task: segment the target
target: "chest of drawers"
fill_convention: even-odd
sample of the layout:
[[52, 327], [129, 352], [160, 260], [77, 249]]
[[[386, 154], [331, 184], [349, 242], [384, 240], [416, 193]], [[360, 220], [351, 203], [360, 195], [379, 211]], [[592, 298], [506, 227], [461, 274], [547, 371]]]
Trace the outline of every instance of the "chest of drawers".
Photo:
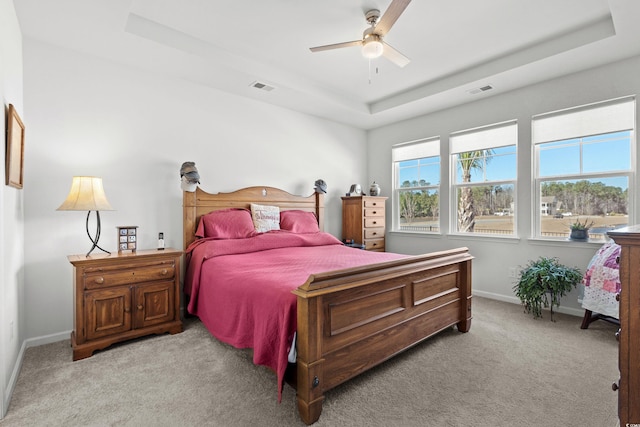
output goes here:
[[349, 197], [342, 197], [342, 214], [343, 218], [342, 225], [342, 236], [343, 240], [353, 240], [354, 243], [364, 245], [366, 250], [379, 251], [385, 251], [385, 205], [386, 197], [363, 196], [353, 196]]
[[95, 350], [106, 348], [114, 343], [151, 334], [169, 333], [174, 334], [182, 331], [179, 307], [179, 279], [181, 251], [170, 249], [160, 251], [156, 250], [137, 251], [132, 253], [86, 255], [72, 255], [67, 258], [73, 266], [74, 300], [74, 329], [70, 336], [73, 350], [73, 361], [91, 356]]
[[607, 233], [615, 242], [621, 246], [620, 263], [619, 267], [621, 285], [619, 314], [620, 328], [617, 335], [619, 342], [619, 363], [620, 379], [613, 384], [613, 389], [618, 392], [618, 410], [620, 422], [620, 426], [640, 425], [640, 226], [636, 225], [611, 231]]

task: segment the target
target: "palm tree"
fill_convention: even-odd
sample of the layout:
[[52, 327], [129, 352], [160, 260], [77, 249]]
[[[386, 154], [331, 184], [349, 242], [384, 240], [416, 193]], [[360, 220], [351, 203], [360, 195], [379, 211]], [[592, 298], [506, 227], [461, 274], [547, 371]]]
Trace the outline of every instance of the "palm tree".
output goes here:
[[[474, 198], [471, 187], [461, 187], [458, 211], [458, 232], [473, 232], [475, 225]], [[458, 154], [458, 163], [461, 169], [463, 183], [471, 182], [471, 172], [473, 169], [484, 170], [486, 164], [490, 159], [491, 150], [480, 150], [478, 151], [471, 151]]]

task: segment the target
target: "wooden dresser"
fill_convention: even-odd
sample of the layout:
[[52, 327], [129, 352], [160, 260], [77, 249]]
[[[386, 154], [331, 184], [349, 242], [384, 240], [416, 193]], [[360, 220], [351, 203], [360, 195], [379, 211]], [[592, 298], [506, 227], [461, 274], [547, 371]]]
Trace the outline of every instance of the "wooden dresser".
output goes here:
[[621, 427], [633, 425], [640, 425], [640, 226], [632, 226], [608, 232], [608, 234], [617, 244], [621, 245], [620, 268], [621, 291], [619, 295], [620, 308], [619, 312], [620, 328], [617, 334], [619, 341], [619, 361], [620, 379], [613, 384], [613, 389], [619, 393], [618, 400], [618, 410]]
[[343, 240], [351, 240], [355, 243], [364, 245], [366, 250], [379, 251], [385, 251], [385, 202], [388, 197], [360, 196], [347, 196], [342, 198], [342, 236]]
[[71, 255], [67, 258], [73, 266], [74, 288], [74, 329], [71, 335], [74, 361], [92, 356], [95, 350], [102, 349], [114, 343], [150, 334], [158, 334], [167, 332], [174, 334], [182, 331], [179, 307], [179, 280], [181, 251], [172, 249], [163, 250], [140, 250], [133, 252], [89, 255]]

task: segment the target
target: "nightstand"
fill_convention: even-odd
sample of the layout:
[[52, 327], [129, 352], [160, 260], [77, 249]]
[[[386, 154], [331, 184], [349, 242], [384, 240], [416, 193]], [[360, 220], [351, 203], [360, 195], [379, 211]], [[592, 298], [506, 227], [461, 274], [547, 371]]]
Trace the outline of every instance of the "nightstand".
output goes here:
[[169, 248], [164, 250], [141, 250], [130, 253], [99, 254], [87, 256], [83, 255], [69, 255], [68, 260], [73, 265], [74, 297], [74, 329], [71, 335], [74, 361], [92, 356], [94, 351], [105, 348], [115, 343], [151, 334], [159, 334], [167, 332], [173, 334], [182, 332], [182, 325], [179, 308], [179, 280], [181, 251]]

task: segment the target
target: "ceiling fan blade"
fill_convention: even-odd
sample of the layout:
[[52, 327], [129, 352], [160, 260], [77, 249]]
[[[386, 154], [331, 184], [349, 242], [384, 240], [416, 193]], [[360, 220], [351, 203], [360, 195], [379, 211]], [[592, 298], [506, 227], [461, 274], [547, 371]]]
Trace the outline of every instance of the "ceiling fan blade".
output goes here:
[[327, 45], [309, 48], [312, 52], [316, 52], [320, 51], [329, 50], [348, 47], [355, 46], [359, 46], [363, 45], [361, 40], [358, 40], [354, 41], [340, 43]]
[[396, 21], [404, 11], [408, 5], [412, 0], [393, 0], [384, 14], [380, 19], [376, 25], [374, 31], [377, 35], [384, 36], [389, 31]]
[[391, 46], [387, 42], [383, 42], [384, 47], [383, 52], [383, 56], [395, 64], [402, 68], [403, 67], [410, 63], [410, 59]]

